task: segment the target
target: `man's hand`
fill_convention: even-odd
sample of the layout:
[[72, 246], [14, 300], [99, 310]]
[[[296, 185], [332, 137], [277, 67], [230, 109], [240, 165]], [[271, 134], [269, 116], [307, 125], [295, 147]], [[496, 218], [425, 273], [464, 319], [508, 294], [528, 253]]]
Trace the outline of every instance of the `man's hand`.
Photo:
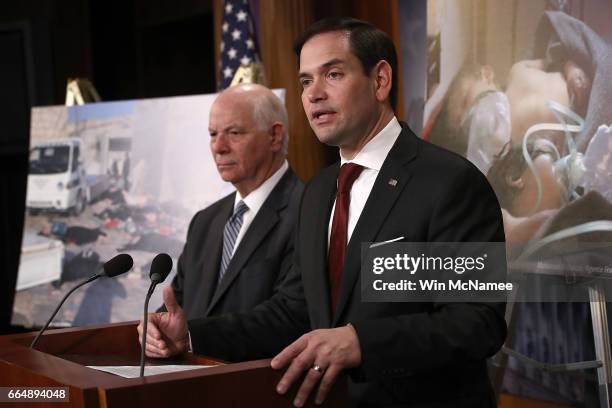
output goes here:
[[[166, 287], [163, 292], [163, 297], [167, 312], [159, 313], [149, 313], [148, 318], [146, 347], [145, 352], [148, 357], [161, 358], [166, 358], [183, 352], [188, 349], [189, 341], [187, 325], [185, 315], [182, 309], [177, 302], [171, 287]], [[142, 338], [143, 322], [141, 321], [137, 328], [139, 341], [140, 343]]]
[[308, 371], [294, 401], [294, 405], [299, 407], [303, 406], [315, 385], [319, 382], [319, 386], [315, 401], [318, 405], [323, 402], [337, 377], [343, 369], [355, 367], [361, 364], [361, 351], [358, 337], [353, 327], [349, 325], [340, 328], [316, 330], [304, 335], [287, 347], [272, 360], [271, 367], [277, 370], [291, 364], [277, 385], [277, 392], [284, 394], [294, 382], [303, 372]]

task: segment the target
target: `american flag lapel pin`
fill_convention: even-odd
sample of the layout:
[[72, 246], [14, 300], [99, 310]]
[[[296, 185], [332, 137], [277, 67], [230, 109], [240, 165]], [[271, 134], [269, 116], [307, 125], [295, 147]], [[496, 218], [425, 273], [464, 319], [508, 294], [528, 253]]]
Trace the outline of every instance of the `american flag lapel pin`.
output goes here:
[[396, 187], [396, 186], [398, 182], [398, 180], [391, 178], [390, 180], [389, 178], [388, 184], [392, 187]]

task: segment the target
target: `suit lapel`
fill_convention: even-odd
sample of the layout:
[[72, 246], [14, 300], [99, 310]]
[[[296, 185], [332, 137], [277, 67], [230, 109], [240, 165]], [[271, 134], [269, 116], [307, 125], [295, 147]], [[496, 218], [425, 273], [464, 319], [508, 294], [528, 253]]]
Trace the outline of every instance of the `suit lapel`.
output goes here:
[[416, 137], [406, 126], [403, 129], [384, 162], [375, 182], [348, 244], [343, 272], [339, 298], [331, 327], [335, 327], [348, 303], [350, 297], [356, 290], [360, 292], [361, 288], [354, 288], [359, 277], [362, 257], [361, 250], [361, 243], [374, 242], [378, 233], [387, 219], [388, 214], [403, 191], [411, 176], [405, 165], [416, 157], [418, 145]]
[[[198, 305], [196, 309], [200, 313], [206, 310], [212, 298], [217, 286], [218, 277], [222, 254], [223, 236], [225, 225], [232, 213], [236, 194], [232, 194], [212, 221], [208, 233], [209, 238], [205, 240], [205, 244], [201, 250], [201, 254], [200, 261], [196, 268], [202, 271], [202, 279], [199, 279], [200, 284], [197, 291], [201, 296], [197, 296], [198, 301]], [[215, 239], [220, 236], [222, 239]]]
[[295, 183], [295, 177], [290, 169], [283, 176], [265, 201], [240, 242], [231, 259], [224, 276], [219, 286], [215, 292], [205, 314], [210, 313], [219, 300], [228, 289], [252, 256], [254, 252], [268, 234], [280, 220], [278, 212], [288, 205], [290, 197], [291, 191], [290, 187]]
[[301, 261], [304, 267], [303, 275], [313, 276], [312, 285], [312, 291], [319, 307], [311, 308], [316, 323], [315, 327], [330, 327], [331, 321], [331, 306], [328, 261], [328, 231], [331, 214], [337, 188], [337, 178], [339, 170], [339, 164], [332, 168], [329, 176], [325, 178], [320, 190], [314, 195], [321, 200], [313, 208], [317, 213], [312, 217], [306, 220], [300, 220], [309, 224], [314, 223], [314, 234], [308, 243], [300, 243], [301, 246], [306, 246], [312, 248], [305, 253], [313, 254], [312, 259], [305, 259]]
[[234, 254], [231, 259], [224, 276], [211, 301], [206, 312], [207, 316], [219, 300], [229, 288], [251, 256], [255, 250], [269, 232], [278, 222], [279, 218], [275, 211], [268, 208], [262, 207], [257, 214], [246, 233], [241, 240]]

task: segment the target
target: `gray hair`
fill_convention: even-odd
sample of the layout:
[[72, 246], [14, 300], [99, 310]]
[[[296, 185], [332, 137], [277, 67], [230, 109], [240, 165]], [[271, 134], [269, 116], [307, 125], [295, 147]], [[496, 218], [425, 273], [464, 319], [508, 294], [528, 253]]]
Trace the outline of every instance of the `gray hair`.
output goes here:
[[284, 135], [281, 153], [286, 156], [288, 152], [289, 133], [288, 132], [288, 115], [284, 105], [280, 98], [271, 92], [266, 92], [255, 97], [253, 101], [253, 118], [261, 131], [267, 132], [274, 123], [279, 122], [283, 125]]

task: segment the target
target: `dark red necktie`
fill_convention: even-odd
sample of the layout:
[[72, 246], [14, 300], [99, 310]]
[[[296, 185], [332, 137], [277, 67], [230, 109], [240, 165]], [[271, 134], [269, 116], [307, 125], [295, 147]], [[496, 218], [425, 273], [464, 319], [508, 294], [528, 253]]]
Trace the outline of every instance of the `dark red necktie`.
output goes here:
[[347, 163], [341, 166], [338, 178], [338, 187], [330, 237], [328, 257], [329, 261], [330, 291], [332, 314], [335, 310], [339, 295], [345, 256], [347, 245], [347, 235], [348, 217], [351, 187], [364, 168], [358, 164], [352, 163]]

